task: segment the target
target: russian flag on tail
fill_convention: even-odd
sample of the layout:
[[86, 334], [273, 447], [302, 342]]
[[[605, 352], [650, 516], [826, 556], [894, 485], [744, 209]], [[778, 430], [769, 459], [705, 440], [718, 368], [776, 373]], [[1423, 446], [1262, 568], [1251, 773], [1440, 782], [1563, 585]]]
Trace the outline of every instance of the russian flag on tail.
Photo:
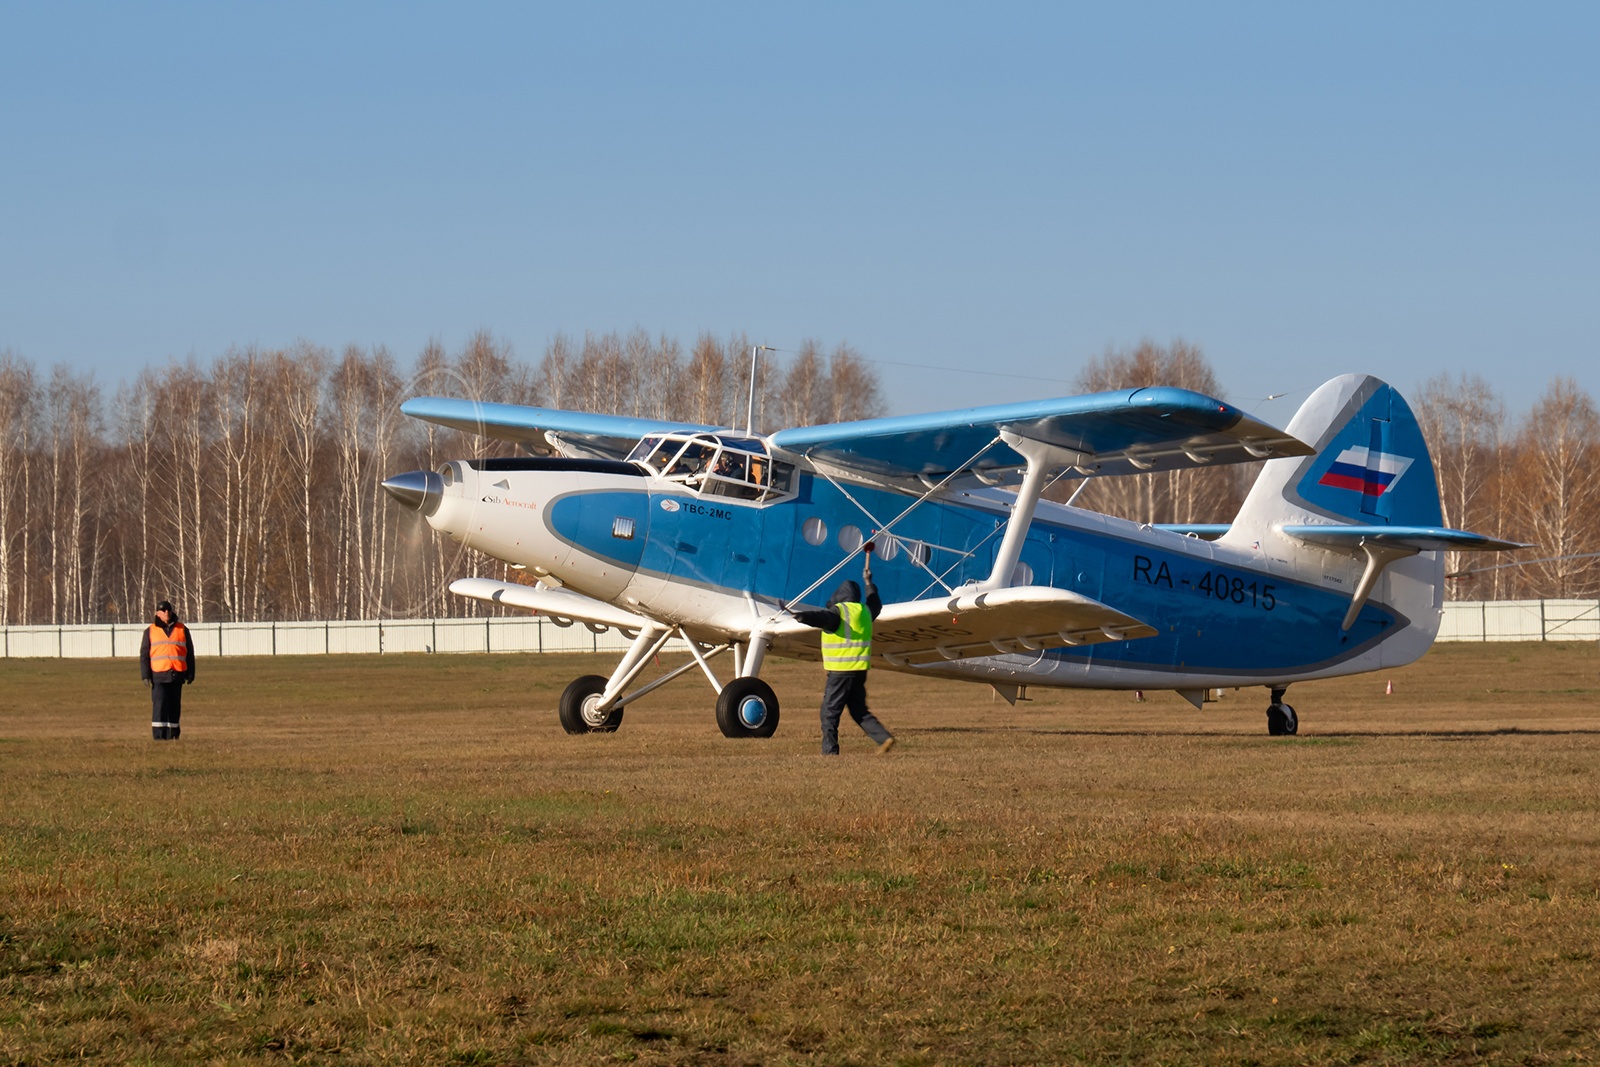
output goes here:
[[1411, 458], [1375, 451], [1366, 447], [1357, 446], [1344, 449], [1319, 481], [1320, 485], [1352, 490], [1369, 497], [1381, 497], [1392, 489], [1413, 462]]

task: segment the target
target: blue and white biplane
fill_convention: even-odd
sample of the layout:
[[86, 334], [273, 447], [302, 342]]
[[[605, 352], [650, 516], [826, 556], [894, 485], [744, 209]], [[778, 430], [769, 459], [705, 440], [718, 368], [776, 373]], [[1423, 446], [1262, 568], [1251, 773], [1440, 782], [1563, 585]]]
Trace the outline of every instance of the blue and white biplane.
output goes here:
[[[1268, 732], [1292, 735], [1299, 721], [1283, 695], [1292, 682], [1392, 668], [1420, 658], [1440, 628], [1444, 551], [1509, 549], [1523, 546], [1443, 526], [1435, 474], [1421, 429], [1401, 394], [1372, 376], [1348, 375], [1327, 382], [1281, 431], [1222, 401], [1183, 389], [1160, 387], [783, 430], [766, 435], [672, 422], [427, 397], [408, 400], [401, 411], [426, 422], [519, 443], [527, 456], [455, 461], [389, 478], [384, 488], [438, 531], [538, 578], [532, 586], [469, 576], [450, 585], [460, 595], [625, 632], [633, 642], [610, 677], [580, 676], [559, 698], [559, 721], [571, 733], [615, 731], [628, 704], [698, 666], [716, 691], [716, 722], [727, 737], [771, 737], [779, 722], [780, 699], [760, 676], [767, 654], [818, 659], [818, 634], [795, 621], [783, 605], [817, 607], [858, 555], [873, 551], [884, 608], [875, 625], [872, 664], [882, 669], [986, 682], [1013, 702], [1030, 686], [1175, 691], [1199, 707], [1208, 689], [1260, 685], [1269, 689]], [[1252, 461], [1266, 460], [1237, 516], [1227, 526], [1152, 526], [1041, 499], [1050, 483]], [[674, 636], [686, 641], [692, 660], [645, 685], [636, 682]], [[720, 681], [711, 660], [731, 651], [731, 678]]]

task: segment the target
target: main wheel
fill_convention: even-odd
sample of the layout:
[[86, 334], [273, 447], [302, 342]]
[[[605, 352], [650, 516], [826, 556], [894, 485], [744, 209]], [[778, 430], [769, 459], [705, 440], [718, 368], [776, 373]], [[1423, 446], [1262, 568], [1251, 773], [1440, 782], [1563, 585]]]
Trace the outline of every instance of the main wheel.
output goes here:
[[1298, 727], [1298, 719], [1295, 709], [1290, 705], [1286, 703], [1281, 705], [1285, 718], [1283, 735], [1292, 736], [1297, 735]]
[[740, 677], [729, 682], [720, 692], [716, 706], [716, 719], [721, 732], [728, 738], [764, 738], [773, 736], [779, 721], [779, 702], [771, 687], [758, 678]]
[[623, 719], [623, 709], [619, 707], [604, 711], [599, 710], [599, 700], [607, 685], [607, 679], [601, 676], [591, 675], [577, 678], [564, 691], [559, 702], [559, 716], [562, 727], [568, 734], [582, 734], [594, 732], [615, 732]]

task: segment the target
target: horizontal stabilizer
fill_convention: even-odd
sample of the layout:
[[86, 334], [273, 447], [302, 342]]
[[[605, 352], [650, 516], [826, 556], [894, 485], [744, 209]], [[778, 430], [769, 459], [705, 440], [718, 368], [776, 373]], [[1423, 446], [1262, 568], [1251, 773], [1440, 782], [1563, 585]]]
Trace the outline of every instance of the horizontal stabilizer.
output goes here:
[[887, 604], [874, 624], [873, 652], [896, 666], [923, 665], [944, 661], [1149, 637], [1158, 633], [1154, 628], [1096, 601], [1065, 590], [1039, 586], [1021, 586], [983, 592], [959, 590], [954, 596]]
[[768, 438], [774, 447], [846, 468], [893, 478], [918, 478], [925, 482], [961, 471], [994, 475], [1026, 465], [1023, 455], [997, 439], [1002, 432], [1052, 446], [1083, 475], [1131, 474], [1312, 454], [1308, 445], [1222, 401], [1180, 388], [1152, 387], [1063, 398], [781, 430]]
[[451, 583], [449, 590], [458, 595], [513, 607], [548, 616], [559, 622], [579, 621], [594, 627], [635, 630], [650, 624], [650, 620], [620, 608], [565, 589], [521, 585], [486, 578], [477, 577], [459, 579]]
[[1502, 551], [1531, 547], [1526, 544], [1502, 540], [1467, 531], [1438, 527], [1375, 525], [1302, 525], [1281, 526], [1283, 533], [1308, 542], [1355, 550], [1363, 542], [1418, 551]]
[[1365, 556], [1366, 565], [1341, 625], [1341, 630], [1348, 631], [1355, 622], [1384, 569], [1395, 561], [1420, 552], [1439, 551], [1496, 551], [1516, 549], [1530, 546], [1488, 537], [1484, 535], [1441, 527], [1418, 526], [1287, 524], [1281, 527], [1283, 533], [1309, 543], [1340, 549]]
[[716, 428], [677, 422], [437, 397], [417, 397], [401, 405], [402, 413], [423, 421], [465, 432], [518, 443], [534, 453], [577, 454], [623, 459], [644, 435], [674, 431], [708, 431]]

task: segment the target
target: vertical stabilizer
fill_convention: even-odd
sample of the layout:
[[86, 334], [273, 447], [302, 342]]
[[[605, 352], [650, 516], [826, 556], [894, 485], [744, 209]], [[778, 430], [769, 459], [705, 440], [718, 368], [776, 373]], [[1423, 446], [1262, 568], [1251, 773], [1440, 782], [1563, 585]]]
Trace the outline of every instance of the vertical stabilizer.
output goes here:
[[1316, 455], [1267, 461], [1226, 538], [1233, 543], [1250, 543], [1274, 527], [1289, 524], [1328, 522], [1365, 525], [1438, 526], [1442, 520], [1436, 477], [1421, 429], [1407, 402], [1393, 387], [1370, 375], [1345, 375], [1325, 383], [1308, 398], [1287, 427], [1287, 432], [1317, 449]]
[[1357, 640], [1380, 639], [1375, 666], [1409, 662], [1424, 653], [1437, 632], [1443, 597], [1443, 553], [1416, 539], [1418, 531], [1440, 527], [1442, 516], [1435, 473], [1421, 428], [1405, 399], [1387, 383], [1367, 375], [1345, 375], [1327, 382], [1309, 397], [1287, 427], [1288, 433], [1317, 449], [1315, 455], [1267, 461], [1222, 543], [1261, 557], [1307, 583], [1345, 592], [1350, 598], [1343, 618], [1328, 621]]

